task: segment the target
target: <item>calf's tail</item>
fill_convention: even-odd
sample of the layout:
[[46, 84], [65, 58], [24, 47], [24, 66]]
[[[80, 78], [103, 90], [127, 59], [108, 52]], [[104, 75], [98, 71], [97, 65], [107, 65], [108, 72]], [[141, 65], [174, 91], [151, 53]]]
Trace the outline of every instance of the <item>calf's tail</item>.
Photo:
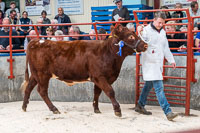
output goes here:
[[23, 93], [24, 92], [27, 86], [29, 81], [29, 77], [28, 66], [28, 52], [27, 50], [26, 57], [26, 62], [25, 75], [25, 79], [21, 85], [20, 89]]

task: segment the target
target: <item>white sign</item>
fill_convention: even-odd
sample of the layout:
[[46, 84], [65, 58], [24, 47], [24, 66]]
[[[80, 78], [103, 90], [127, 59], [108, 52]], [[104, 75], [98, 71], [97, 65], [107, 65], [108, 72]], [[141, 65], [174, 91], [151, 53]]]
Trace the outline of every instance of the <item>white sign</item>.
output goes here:
[[47, 14], [51, 14], [50, 9], [50, 0], [36, 0], [38, 1], [34, 0], [26, 0], [25, 7], [25, 11], [27, 11], [30, 16], [33, 15], [41, 15], [41, 13], [44, 9], [47, 13]]
[[[177, 3], [186, 4], [190, 4], [192, 0], [167, 0], [163, 0], [164, 5], [175, 5]], [[193, 0], [194, 1], [196, 0]]]
[[[62, 7], [64, 11], [64, 13], [68, 15], [72, 15], [83, 14], [83, 0], [55, 0], [55, 4], [57, 5], [57, 9], [60, 7]], [[58, 11], [56, 9], [56, 15]]]

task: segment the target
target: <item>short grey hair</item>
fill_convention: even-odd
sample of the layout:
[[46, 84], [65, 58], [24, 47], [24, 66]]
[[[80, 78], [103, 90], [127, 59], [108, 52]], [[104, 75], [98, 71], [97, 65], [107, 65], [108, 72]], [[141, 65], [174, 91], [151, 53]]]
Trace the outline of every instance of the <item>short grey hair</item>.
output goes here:
[[58, 30], [55, 32], [55, 36], [63, 35], [63, 31], [62, 30]]
[[74, 30], [73, 31], [80, 34], [80, 30], [79, 26], [75, 25], [73, 25], [70, 27]]
[[134, 24], [132, 23], [128, 23], [126, 26], [128, 29], [135, 28]]
[[154, 18], [157, 19], [159, 18], [166, 19], [166, 15], [165, 12], [159, 11], [158, 11], [154, 13]]

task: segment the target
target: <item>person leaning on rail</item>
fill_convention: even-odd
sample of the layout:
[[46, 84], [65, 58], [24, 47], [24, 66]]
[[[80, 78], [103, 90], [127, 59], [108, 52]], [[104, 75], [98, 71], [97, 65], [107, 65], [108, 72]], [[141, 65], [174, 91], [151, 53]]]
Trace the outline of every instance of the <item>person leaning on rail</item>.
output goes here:
[[[10, 50], [9, 39], [9, 37], [4, 37], [6, 38], [0, 38], [0, 50]], [[19, 49], [20, 42], [19, 38], [12, 38], [12, 49]], [[9, 28], [10, 27], [2, 27], [2, 29], [0, 31], [0, 36], [9, 36], [10, 31]], [[4, 18], [2, 23], [4, 24], [2, 25], [10, 25], [10, 23], [9, 18], [5, 17], [7, 18]], [[16, 30], [13, 29], [12, 32], [12, 36], [16, 36], [18, 35], [16, 31]]]
[[[130, 17], [129, 12], [127, 8], [122, 6], [122, 0], [115, 0], [113, 1], [117, 6], [117, 8], [113, 10], [112, 15], [112, 21], [121, 21], [130, 20]], [[120, 23], [124, 26], [126, 26], [126, 23]]]
[[167, 38], [166, 37], [166, 33], [163, 28], [163, 26], [165, 22], [166, 16], [164, 12], [155, 12], [153, 22], [149, 24], [145, 27], [143, 29], [143, 26], [138, 26], [138, 32], [141, 38], [147, 43], [148, 43], [148, 47], [146, 51], [141, 53], [142, 63], [142, 68], [143, 78], [145, 82], [145, 83], [138, 101], [138, 103], [135, 108], [135, 111], [139, 113], [147, 115], [151, 115], [152, 113], [146, 110], [144, 107], [146, 105], [147, 97], [153, 86], [159, 103], [165, 114], [168, 120], [173, 120], [176, 116], [177, 118], [177, 114], [172, 113], [172, 111], [170, 107], [170, 105], [167, 100], [164, 92], [163, 81], [162, 70], [163, 72], [163, 63], [164, 57], [166, 58], [169, 63], [171, 63], [171, 64], [174, 69], [176, 68], [176, 64], [172, 54], [170, 51]]

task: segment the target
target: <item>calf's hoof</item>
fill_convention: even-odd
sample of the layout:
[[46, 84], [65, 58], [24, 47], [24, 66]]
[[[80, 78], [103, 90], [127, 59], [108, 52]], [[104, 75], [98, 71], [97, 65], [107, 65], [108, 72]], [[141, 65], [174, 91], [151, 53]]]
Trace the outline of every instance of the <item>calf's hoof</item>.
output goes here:
[[57, 110], [52, 112], [54, 113], [52, 114], [62, 114]]
[[95, 113], [101, 113], [99, 109], [95, 109], [94, 112]]
[[22, 106], [22, 109], [25, 113], [26, 111], [26, 107], [24, 106]]
[[123, 117], [122, 116], [121, 112], [115, 112], [115, 115], [119, 117]]

